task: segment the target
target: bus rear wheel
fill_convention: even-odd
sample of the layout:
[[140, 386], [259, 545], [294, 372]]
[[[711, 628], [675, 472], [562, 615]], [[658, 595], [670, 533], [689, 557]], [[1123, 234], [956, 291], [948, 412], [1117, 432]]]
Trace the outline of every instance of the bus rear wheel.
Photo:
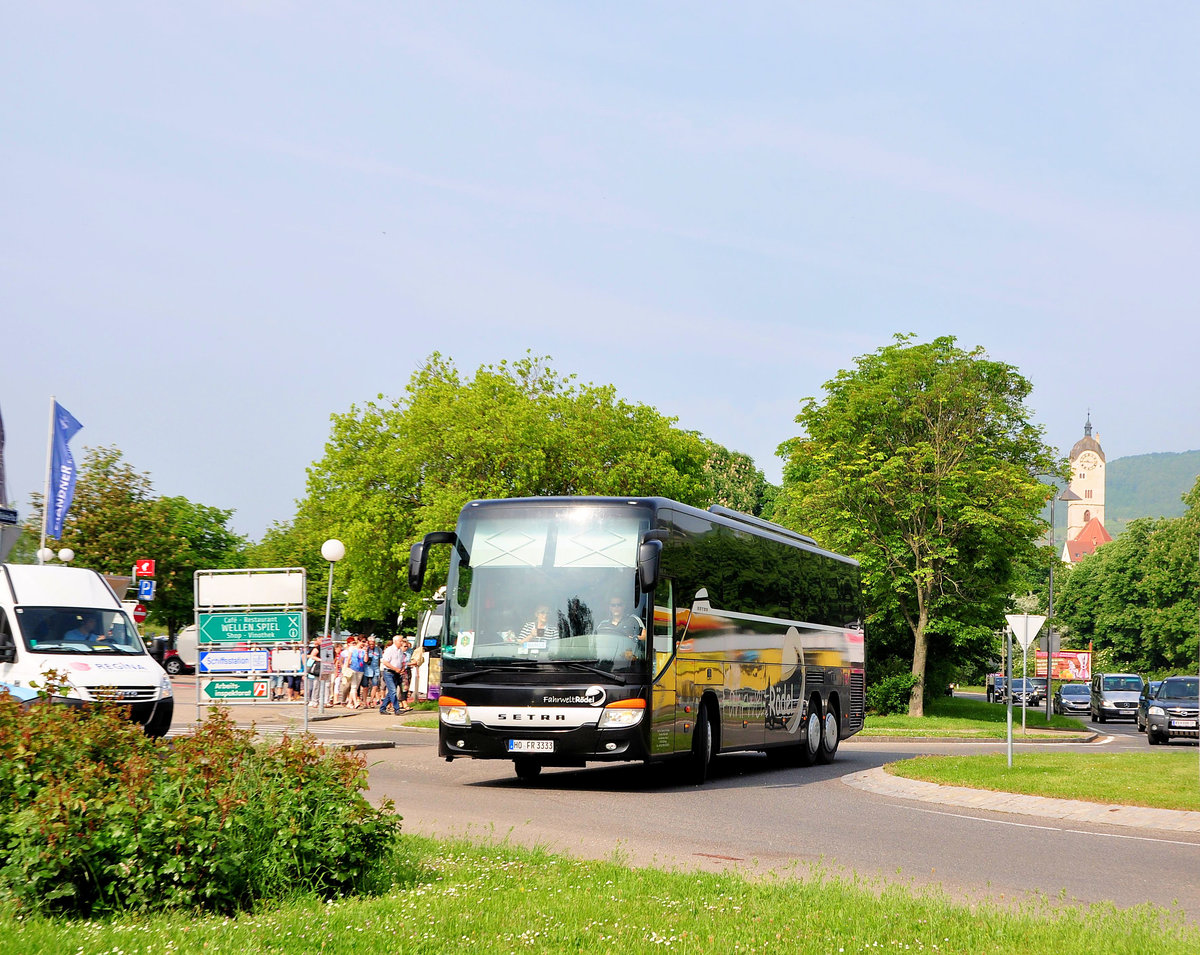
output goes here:
[[831, 703], [823, 721], [820, 744], [817, 759], [818, 763], [827, 764], [834, 760], [840, 741], [840, 725], [837, 710]]
[[514, 760], [514, 767], [516, 775], [521, 781], [531, 781], [537, 778], [541, 772], [542, 768], [542, 764], [535, 759], [528, 757], [523, 757]]

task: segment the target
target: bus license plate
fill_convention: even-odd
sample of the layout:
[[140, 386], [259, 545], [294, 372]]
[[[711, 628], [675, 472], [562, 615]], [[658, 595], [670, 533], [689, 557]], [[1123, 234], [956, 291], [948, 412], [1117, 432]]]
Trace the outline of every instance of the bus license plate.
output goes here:
[[554, 751], [554, 740], [524, 740], [512, 739], [507, 741], [507, 750], [511, 753], [542, 753]]

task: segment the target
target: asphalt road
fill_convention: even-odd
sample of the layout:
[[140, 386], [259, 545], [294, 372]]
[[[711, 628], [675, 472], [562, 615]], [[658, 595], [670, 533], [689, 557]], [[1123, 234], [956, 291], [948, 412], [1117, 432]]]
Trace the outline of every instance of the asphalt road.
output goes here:
[[[532, 784], [518, 783], [507, 761], [441, 761], [436, 756], [434, 731], [411, 729], [373, 715], [312, 724], [313, 731], [329, 741], [387, 740], [395, 747], [367, 751], [372, 798], [392, 797], [403, 817], [407, 832], [510, 841], [591, 858], [617, 858], [636, 865], [803, 873], [812, 864], [883, 881], [938, 886], [957, 899], [1022, 902], [1034, 896], [1071, 902], [1111, 902], [1123, 907], [1149, 902], [1177, 911], [1190, 922], [1200, 923], [1200, 835], [1070, 823], [1004, 813], [942, 807], [863, 792], [842, 782], [840, 777], [922, 753], [1003, 751], [1004, 743], [856, 740], [845, 741], [833, 766], [787, 769], [769, 768], [761, 755], [733, 755], [717, 759], [711, 781], [701, 788], [679, 784], [678, 767], [595, 766], [582, 770], [548, 770]], [[1105, 736], [1088, 747], [1146, 749], [1145, 738], [1129, 723], [1095, 726]], [[179, 707], [184, 722], [194, 713], [187, 705]], [[1031, 747], [1017, 745], [1016, 758]]]

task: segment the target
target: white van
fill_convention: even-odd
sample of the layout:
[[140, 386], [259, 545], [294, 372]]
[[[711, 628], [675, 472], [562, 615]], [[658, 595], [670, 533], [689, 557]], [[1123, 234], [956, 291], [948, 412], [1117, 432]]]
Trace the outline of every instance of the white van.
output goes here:
[[88, 569], [59, 566], [0, 564], [0, 682], [33, 689], [43, 686], [48, 671], [55, 671], [64, 684], [55, 696], [67, 702], [112, 703], [130, 707], [131, 718], [142, 725], [149, 736], [161, 737], [167, 733], [173, 716], [173, 691], [167, 674], [148, 653], [134, 625], [114, 591], [100, 574]]

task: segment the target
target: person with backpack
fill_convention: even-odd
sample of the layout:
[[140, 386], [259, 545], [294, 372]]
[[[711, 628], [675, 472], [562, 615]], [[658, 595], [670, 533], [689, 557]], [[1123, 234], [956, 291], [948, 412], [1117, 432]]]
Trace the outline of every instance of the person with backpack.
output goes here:
[[344, 668], [346, 672], [347, 692], [344, 704], [349, 708], [357, 709], [364, 705], [359, 698], [359, 692], [362, 680], [366, 667], [366, 653], [365, 640], [360, 636], [353, 636], [347, 644], [346, 659]]

